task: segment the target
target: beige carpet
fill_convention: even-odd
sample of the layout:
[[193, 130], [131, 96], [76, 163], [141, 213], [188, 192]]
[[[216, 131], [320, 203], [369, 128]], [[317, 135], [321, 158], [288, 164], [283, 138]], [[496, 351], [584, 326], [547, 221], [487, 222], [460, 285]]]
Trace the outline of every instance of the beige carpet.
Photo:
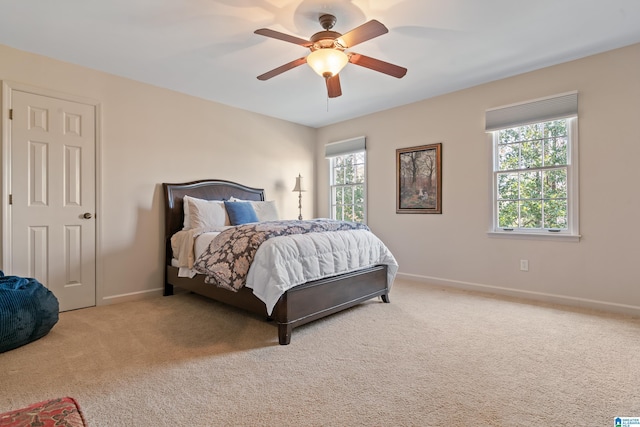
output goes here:
[[77, 398], [90, 426], [613, 426], [614, 416], [640, 416], [640, 320], [443, 289], [406, 281], [396, 281], [388, 305], [376, 300], [295, 330], [290, 346], [278, 346], [275, 325], [191, 294], [186, 294], [62, 313], [59, 322], [45, 338], [0, 355], [0, 412], [22, 407], [34, 402], [67, 395]]

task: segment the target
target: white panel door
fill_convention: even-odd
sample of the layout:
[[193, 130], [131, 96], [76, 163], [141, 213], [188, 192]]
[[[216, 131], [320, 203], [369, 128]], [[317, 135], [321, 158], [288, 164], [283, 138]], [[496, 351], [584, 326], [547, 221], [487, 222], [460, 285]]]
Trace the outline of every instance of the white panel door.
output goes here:
[[96, 270], [95, 251], [96, 228], [95, 221], [95, 106], [21, 91], [13, 89], [11, 100], [13, 115], [11, 122], [11, 264], [11, 274], [35, 278], [52, 291], [59, 300], [61, 312], [95, 305], [95, 275]]

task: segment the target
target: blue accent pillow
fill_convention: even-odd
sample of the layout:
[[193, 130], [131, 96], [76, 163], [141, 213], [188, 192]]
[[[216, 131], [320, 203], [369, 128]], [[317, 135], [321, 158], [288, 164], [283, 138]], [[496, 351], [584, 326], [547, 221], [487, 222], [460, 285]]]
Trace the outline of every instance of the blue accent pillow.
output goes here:
[[259, 221], [256, 213], [251, 203], [249, 202], [234, 202], [224, 201], [225, 207], [228, 214], [231, 225], [239, 225], [249, 223], [257, 222]]

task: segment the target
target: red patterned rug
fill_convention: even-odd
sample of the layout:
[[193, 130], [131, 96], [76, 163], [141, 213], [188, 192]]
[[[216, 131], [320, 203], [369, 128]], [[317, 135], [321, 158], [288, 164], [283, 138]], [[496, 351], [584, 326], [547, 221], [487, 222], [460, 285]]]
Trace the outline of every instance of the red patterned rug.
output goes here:
[[65, 397], [36, 403], [24, 408], [0, 414], [0, 427], [49, 427], [59, 426], [68, 427], [87, 427], [84, 418], [77, 402], [72, 397]]

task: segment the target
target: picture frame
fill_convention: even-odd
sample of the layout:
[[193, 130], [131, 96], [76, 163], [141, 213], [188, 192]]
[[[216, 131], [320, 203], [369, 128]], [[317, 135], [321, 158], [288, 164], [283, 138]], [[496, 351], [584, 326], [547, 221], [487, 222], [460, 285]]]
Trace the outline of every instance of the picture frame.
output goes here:
[[442, 142], [426, 145], [397, 149], [396, 156], [397, 181], [396, 188], [397, 193], [396, 202], [396, 213], [442, 214]]

